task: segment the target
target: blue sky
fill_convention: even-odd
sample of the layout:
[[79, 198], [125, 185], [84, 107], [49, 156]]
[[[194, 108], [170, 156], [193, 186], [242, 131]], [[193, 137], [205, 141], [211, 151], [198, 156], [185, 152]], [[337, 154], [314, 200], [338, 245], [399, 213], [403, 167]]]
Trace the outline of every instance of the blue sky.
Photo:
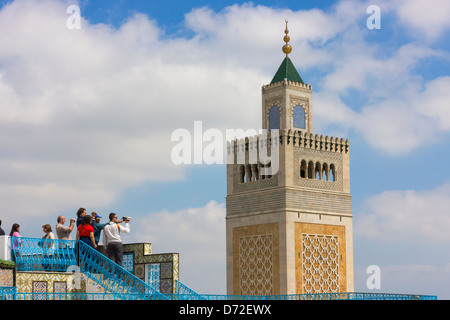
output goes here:
[[[366, 267], [375, 264], [381, 267], [381, 292], [433, 294], [450, 299], [449, 211], [450, 205], [449, 133], [450, 129], [450, 4], [440, 0], [356, 1], [213, 1], [143, 1], [30, 1], [0, 1], [0, 164], [0, 202], [4, 208], [2, 228], [9, 232], [12, 222], [21, 223], [23, 236], [41, 236], [41, 225], [55, 221], [58, 214], [73, 216], [80, 206], [103, 213], [115, 212], [133, 217], [135, 227], [126, 240], [132, 242], [152, 242], [154, 252], [181, 252], [181, 281], [201, 293], [225, 293], [225, 211], [226, 181], [224, 164], [175, 166], [171, 161], [171, 133], [178, 128], [193, 130], [194, 121], [201, 120], [204, 128], [260, 128], [261, 86], [270, 82], [282, 60], [284, 20], [288, 19], [293, 51], [290, 56], [304, 81], [314, 87], [314, 133], [349, 138], [351, 149], [351, 185], [354, 231], [355, 290], [368, 292]], [[366, 26], [368, 5], [379, 5], [381, 12], [381, 29], [370, 30]], [[81, 29], [68, 30], [66, 8], [72, 4], [80, 5]]]

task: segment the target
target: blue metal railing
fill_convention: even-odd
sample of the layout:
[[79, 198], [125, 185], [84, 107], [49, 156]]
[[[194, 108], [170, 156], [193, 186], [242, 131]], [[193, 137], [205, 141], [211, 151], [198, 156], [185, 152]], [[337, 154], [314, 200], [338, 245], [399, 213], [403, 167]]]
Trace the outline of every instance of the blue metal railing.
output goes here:
[[184, 284], [177, 280], [176, 281], [176, 289], [175, 294], [167, 295], [171, 300], [207, 300], [204, 296], [199, 294]]
[[16, 300], [16, 294], [17, 290], [16, 287], [0, 287], [0, 300]]
[[18, 271], [34, 271], [38, 270], [49, 271], [66, 271], [70, 265], [77, 265], [77, 261], [75, 247], [75, 241], [69, 240], [60, 240], [19, 237], [11, 237], [11, 245], [12, 251], [16, 265]]
[[32, 300], [46, 299], [51, 300], [105, 300], [115, 299], [130, 300], [148, 300], [152, 299], [165, 300], [293, 300], [437, 300], [437, 296], [425, 295], [378, 293], [360, 293], [356, 292], [342, 293], [325, 293], [258, 296], [246, 295], [217, 295], [199, 294], [177, 280], [175, 284], [177, 293], [164, 295], [156, 289], [135, 276], [99, 252], [80, 241], [31, 238], [19, 238], [11, 237], [11, 247], [18, 271], [34, 271], [38, 270], [51, 271], [74, 271], [72, 267], [78, 267], [79, 271], [105, 288], [106, 293], [17, 293], [16, 287], [0, 287], [0, 300], [13, 300], [17, 299]]
[[113, 293], [117, 299], [128, 300], [169, 300], [163, 294], [128, 271], [105, 256], [83, 242], [79, 241], [77, 245], [78, 251], [79, 268], [81, 272], [94, 281], [101, 285], [109, 292]]
[[[109, 297], [109, 293], [113, 295], [115, 299], [136, 300], [167, 300], [169, 299], [157, 290], [123, 268], [96, 250], [81, 241], [48, 239], [31, 238], [21, 237], [11, 237], [11, 247], [16, 266], [18, 271], [75, 271], [79, 270], [82, 273], [105, 288], [108, 294], [103, 297]], [[74, 298], [83, 297], [80, 293], [76, 293]], [[35, 294], [34, 299], [41, 296]]]
[[[337, 296], [335, 294], [331, 297], [326, 294], [315, 294], [314, 298], [308, 295], [290, 295], [268, 296], [252, 296], [230, 295], [201, 295], [206, 300], [239, 301], [269, 300], [437, 300], [437, 296], [419, 295], [391, 294], [384, 294], [378, 293], [374, 294], [366, 293], [350, 293]], [[116, 294], [110, 293], [87, 293], [83, 292], [61, 293], [17, 293], [13, 290], [7, 294], [2, 295], [2, 288], [0, 288], [0, 300], [87, 300], [117, 300]], [[179, 295], [173, 294], [171, 300], [198, 300], [196, 295], [183, 294]], [[129, 300], [140, 300], [140, 295], [133, 296], [129, 293]]]
[[[392, 294], [382, 293], [341, 293], [337, 294], [324, 293], [320, 294], [279, 295], [263, 296], [235, 295], [201, 295], [203, 299], [207, 300], [242, 301], [265, 300], [437, 300], [437, 296], [425, 295]], [[117, 295], [113, 293], [87, 293], [83, 292], [61, 293], [16, 293], [16, 287], [8, 287], [0, 288], [0, 300], [90, 300], [117, 300]], [[198, 294], [185, 294], [179, 294], [169, 295], [172, 300], [198, 300]], [[128, 294], [128, 300], [137, 300], [141, 299], [140, 294]]]
[[[378, 293], [365, 293], [350, 292], [346, 293], [327, 293], [305, 294], [279, 295], [269, 295], [265, 296], [257, 295], [224, 295], [204, 294], [200, 295], [207, 300], [243, 300], [241, 301], [250, 300], [437, 300], [437, 296], [427, 295], [400, 294]], [[196, 295], [182, 294], [179, 300], [197, 300]]]

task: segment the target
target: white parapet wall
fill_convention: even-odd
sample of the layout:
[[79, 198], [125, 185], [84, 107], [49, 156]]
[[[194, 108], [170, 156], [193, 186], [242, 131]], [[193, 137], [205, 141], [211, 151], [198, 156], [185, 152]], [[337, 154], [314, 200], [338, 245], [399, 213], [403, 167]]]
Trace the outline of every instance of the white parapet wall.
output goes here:
[[0, 259], [5, 260], [12, 261], [11, 253], [10, 236], [5, 236], [0, 236]]

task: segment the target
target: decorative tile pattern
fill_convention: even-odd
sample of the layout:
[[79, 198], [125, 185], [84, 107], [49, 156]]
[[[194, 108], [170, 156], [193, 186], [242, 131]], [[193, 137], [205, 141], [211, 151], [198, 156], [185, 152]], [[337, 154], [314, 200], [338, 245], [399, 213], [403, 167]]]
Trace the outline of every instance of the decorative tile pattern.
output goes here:
[[124, 244], [123, 246], [123, 250], [124, 254], [126, 253], [133, 252], [134, 254], [134, 262], [137, 263], [144, 263], [149, 255], [151, 255], [151, 244], [149, 243], [139, 243], [137, 244]]
[[127, 252], [123, 254], [122, 263], [123, 268], [132, 273], [134, 272], [134, 252]]
[[138, 278], [143, 279], [145, 278], [145, 265], [143, 264], [136, 264], [135, 267], [134, 273]]
[[303, 256], [302, 262], [303, 284], [303, 289], [304, 293], [320, 293], [324, 292], [331, 293], [339, 292], [339, 240], [337, 236], [328, 235], [306, 234], [302, 234]]
[[241, 237], [239, 243], [239, 253], [240, 287], [242, 295], [271, 295], [273, 291], [273, 257], [272, 253], [273, 243], [272, 234], [265, 234], [260, 235]]
[[173, 278], [173, 270], [172, 263], [168, 262], [169, 263], [161, 263], [161, 279]]
[[67, 283], [65, 282], [55, 281], [53, 284], [53, 292], [56, 293], [66, 293], [67, 291]]
[[[179, 254], [177, 253], [151, 254], [151, 243], [139, 243], [137, 244], [124, 244], [123, 249], [124, 253], [123, 260], [123, 267], [124, 267], [139, 278], [145, 280], [154, 287], [159, 287], [159, 282], [151, 284], [148, 279], [152, 278], [154, 280], [151, 281], [156, 281], [155, 276], [153, 278], [149, 275], [149, 265], [159, 265], [159, 280], [164, 279], [170, 279], [171, 283], [170, 288], [175, 288], [174, 282], [179, 279]], [[130, 256], [127, 255], [133, 255], [133, 262]]]
[[46, 300], [47, 296], [47, 282], [45, 281], [33, 281], [33, 285], [32, 283], [33, 289], [33, 299], [36, 300]]
[[67, 287], [67, 283], [65, 282], [55, 281], [53, 284], [53, 292], [55, 293], [53, 299], [56, 300], [64, 300], [66, 299]]
[[173, 283], [171, 279], [162, 279], [160, 283], [160, 292], [164, 294], [169, 294], [173, 293]]
[[74, 288], [74, 277], [72, 274], [60, 273], [55, 272], [55, 273], [26, 272], [25, 272], [17, 272], [16, 277], [16, 284], [18, 293], [33, 293], [33, 282], [44, 282], [48, 283], [47, 287], [49, 292], [52, 292], [54, 286], [53, 284], [55, 281], [67, 283], [67, 292], [71, 292]]
[[14, 280], [13, 269], [0, 269], [0, 287], [12, 287], [14, 282]]
[[153, 254], [151, 254], [151, 243], [141, 243], [137, 244], [124, 244], [123, 249], [124, 255], [125, 253], [134, 252], [134, 264], [145, 263], [168, 262], [172, 262], [174, 255], [178, 255], [178, 253]]
[[174, 255], [173, 253], [170, 253], [166, 254], [154, 254], [147, 256], [141, 261], [140, 261], [136, 259], [136, 263], [156, 263], [169, 262], [173, 260]]
[[148, 271], [147, 278], [147, 283], [157, 290], [161, 289], [160, 288], [161, 277], [160, 279], [161, 271], [161, 265], [159, 264], [150, 264], [148, 265], [147, 266], [147, 273]]
[[173, 280], [179, 280], [179, 255], [175, 253], [174, 255], [173, 253]]

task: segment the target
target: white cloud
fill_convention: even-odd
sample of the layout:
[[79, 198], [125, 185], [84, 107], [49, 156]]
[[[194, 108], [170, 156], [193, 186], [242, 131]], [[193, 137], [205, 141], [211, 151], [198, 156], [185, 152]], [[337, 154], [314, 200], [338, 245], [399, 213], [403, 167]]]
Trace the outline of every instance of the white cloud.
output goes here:
[[448, 209], [450, 206], [450, 185], [447, 184], [430, 191], [417, 191], [413, 190], [403, 191], [386, 191], [378, 195], [373, 196], [366, 200], [363, 209], [359, 212], [355, 214], [355, 223], [354, 230], [360, 236], [372, 239], [382, 239], [386, 241], [398, 241], [408, 243], [419, 243], [450, 242], [450, 236], [448, 230], [450, 227], [450, 216]]
[[[300, 11], [278, 10], [254, 5], [231, 6], [218, 13], [205, 9], [196, 9], [186, 15], [186, 26], [197, 34], [191, 39], [173, 38], [164, 39], [156, 22], [140, 14], [132, 16], [118, 29], [102, 24], [91, 24], [83, 18], [80, 30], [69, 30], [66, 26], [66, 2], [21, 0], [5, 5], [0, 12], [0, 29], [7, 31], [0, 34], [0, 144], [2, 151], [0, 174], [4, 177], [0, 185], [11, 196], [3, 198], [16, 213], [34, 215], [33, 203], [46, 204], [40, 210], [53, 210], [55, 192], [43, 192], [50, 190], [66, 190], [63, 201], [57, 203], [66, 207], [59, 210], [76, 207], [81, 203], [97, 207], [106, 205], [125, 188], [147, 181], [174, 180], [183, 178], [182, 169], [174, 166], [170, 160], [170, 134], [177, 128], [190, 128], [195, 120], [202, 120], [205, 128], [258, 128], [260, 124], [259, 112], [260, 85], [270, 80], [271, 75], [261, 70], [269, 66], [272, 74], [282, 58], [281, 50], [284, 19], [290, 18], [290, 28], [300, 30], [295, 41], [306, 57], [311, 46], [304, 44], [308, 41], [325, 41], [342, 29], [321, 10]], [[268, 48], [276, 50], [279, 58], [274, 66]], [[305, 63], [317, 62], [317, 58]]]
[[[432, 49], [422, 45], [412, 43], [401, 46], [391, 55], [382, 59], [378, 58], [375, 51], [363, 49], [344, 53], [341, 61], [335, 64], [335, 70], [327, 74], [324, 81], [324, 88], [315, 95], [317, 101], [315, 111], [321, 125], [325, 127], [339, 124], [346, 129], [354, 129], [356, 133], [362, 134], [371, 146], [385, 153], [396, 155], [406, 154], [432, 141], [449, 130], [448, 121], [448, 115], [450, 99], [448, 91], [444, 89], [448, 83], [448, 77], [441, 77], [427, 82], [413, 71], [426, 59], [439, 58], [449, 59], [448, 53]], [[348, 106], [342, 101], [349, 97], [352, 90], [364, 97], [359, 106]]]
[[[314, 91], [314, 130], [319, 133], [336, 124], [341, 126], [344, 134], [351, 130], [362, 135], [373, 148], [396, 155], [409, 152], [450, 130], [449, 95], [450, 78], [445, 76], [431, 80], [424, 79], [415, 71], [423, 60], [438, 58], [448, 59], [448, 53], [427, 45], [422, 39], [435, 40], [449, 32], [448, 5], [443, 1], [413, 1], [385, 2], [382, 7], [398, 15], [400, 24], [410, 30], [413, 41], [398, 47], [384, 47], [382, 42], [367, 42], [365, 22], [369, 2], [341, 1], [326, 11], [316, 9], [296, 11], [247, 4], [230, 6], [218, 12], [205, 8], [193, 10], [185, 15], [185, 28], [193, 33], [192, 38], [165, 37], [157, 22], [141, 14], [134, 15], [118, 28], [82, 20], [81, 30], [66, 29], [66, 2], [21, 0], [4, 6], [0, 12], [0, 201], [9, 218], [28, 221], [82, 206], [95, 208], [106, 207], [127, 188], [148, 181], [170, 181], [184, 178], [182, 169], [170, 164], [171, 132], [178, 128], [192, 129], [194, 120], [202, 120], [205, 128], [258, 128], [260, 124], [260, 86], [269, 82], [283, 58], [281, 51], [285, 19], [289, 19], [292, 52], [291, 58], [300, 71], [315, 67], [322, 74], [313, 87], [322, 87], [320, 91]], [[225, 289], [225, 205], [211, 202], [204, 207], [170, 212], [164, 211], [134, 218], [132, 237], [138, 241], [152, 241], [154, 252], [180, 252], [181, 281], [203, 294]], [[355, 216], [355, 230], [360, 236], [391, 241], [448, 241], [450, 187], [446, 185], [431, 191], [389, 191], [372, 197], [366, 203], [365, 211]], [[342, 97], [354, 89], [367, 100], [357, 108], [345, 103]], [[29, 224], [24, 230], [28, 234], [32, 228]]]
[[[134, 15], [117, 29], [103, 24], [92, 24], [83, 18], [80, 31], [66, 28], [66, 2], [21, 0], [5, 5], [0, 14], [0, 58], [0, 135], [2, 188], [13, 194], [4, 200], [20, 214], [32, 214], [32, 204], [50, 202], [53, 195], [41, 192], [50, 188], [78, 191], [65, 193], [66, 209], [77, 207], [81, 199], [94, 199], [92, 205], [96, 207], [106, 205], [125, 188], [149, 181], [175, 180], [184, 178], [182, 170], [170, 162], [171, 132], [181, 127], [190, 130], [195, 120], [202, 120], [205, 128], [260, 128], [260, 85], [268, 83], [283, 57], [281, 52], [284, 19], [288, 18], [293, 49], [292, 58], [300, 69], [314, 67], [326, 71], [323, 80], [323, 89], [315, 94], [316, 131], [320, 132], [328, 126], [336, 123], [363, 135], [372, 146], [391, 153], [408, 152], [418, 147], [426, 140], [449, 130], [446, 104], [449, 98], [445, 88], [449, 81], [445, 77], [424, 83], [413, 72], [420, 60], [437, 56], [438, 52], [422, 45], [407, 44], [397, 49], [389, 58], [377, 58], [380, 46], [368, 46], [364, 39], [365, 25], [359, 26], [362, 17], [366, 17], [365, 4], [353, 1], [341, 1], [327, 11], [317, 9], [298, 11], [246, 4], [230, 6], [217, 13], [207, 8], [195, 9], [186, 14], [185, 27], [195, 34], [192, 38], [165, 37], [157, 22], [141, 14]], [[368, 102], [357, 111], [345, 104], [339, 96], [354, 88], [368, 97]]]
[[84, 19], [80, 30], [66, 29], [66, 6], [63, 2], [47, 1], [16, 1], [3, 7], [0, 13], [0, 29], [7, 30], [0, 35], [0, 130], [2, 189], [7, 191], [2, 198], [14, 214], [32, 215], [39, 211], [53, 211], [57, 205], [60, 210], [76, 207], [81, 203], [97, 207], [108, 205], [124, 188], [148, 181], [169, 181], [183, 178], [182, 168], [174, 166], [170, 159], [171, 144], [170, 136], [173, 129], [192, 126], [194, 120], [202, 120], [205, 126], [223, 128], [238, 112], [242, 117], [233, 123], [243, 127], [243, 118], [253, 117], [252, 108], [242, 109], [241, 105], [251, 105], [258, 93], [257, 87], [249, 94], [249, 83], [259, 82], [262, 74], [257, 70], [231, 66], [221, 61], [211, 65], [206, 58], [208, 43], [200, 44], [195, 40], [176, 39], [163, 41], [158, 38], [160, 31], [154, 22], [139, 14], [132, 17], [118, 29], [105, 25], [93, 25]]
[[414, 294], [435, 296], [439, 299], [449, 300], [450, 292], [448, 286], [441, 285], [450, 281], [449, 264], [441, 266], [426, 264], [404, 264], [398, 265], [384, 264], [380, 266], [380, 289], [369, 289], [366, 282], [373, 273], [367, 273], [367, 268], [355, 268], [355, 291], [359, 292], [378, 293]]
[[374, 106], [365, 107], [359, 115], [355, 126], [372, 146], [384, 152], [396, 155], [401, 154], [405, 154], [424, 144], [429, 142], [435, 133], [435, 123], [431, 118], [423, 117], [414, 110], [411, 105], [401, 100], [393, 99]]
[[450, 91], [447, 89], [450, 88], [450, 76], [446, 76], [435, 79], [427, 83], [424, 92], [416, 96], [413, 104], [417, 112], [425, 116], [436, 120], [438, 124], [437, 129], [444, 131], [450, 131]]
[[190, 208], [173, 212], [163, 211], [156, 213], [150, 213], [133, 221], [133, 232], [129, 234], [138, 242], [152, 242], [152, 253], [162, 253], [175, 252], [180, 254], [180, 281], [199, 293], [224, 294], [226, 290], [225, 267], [225, 205], [212, 201], [200, 208]]
[[396, 7], [396, 12], [402, 23], [411, 30], [411, 33], [420, 38], [425, 37], [431, 40], [435, 40], [441, 36], [446, 34], [450, 28], [450, 4], [445, 0], [401, 0], [393, 3]]

